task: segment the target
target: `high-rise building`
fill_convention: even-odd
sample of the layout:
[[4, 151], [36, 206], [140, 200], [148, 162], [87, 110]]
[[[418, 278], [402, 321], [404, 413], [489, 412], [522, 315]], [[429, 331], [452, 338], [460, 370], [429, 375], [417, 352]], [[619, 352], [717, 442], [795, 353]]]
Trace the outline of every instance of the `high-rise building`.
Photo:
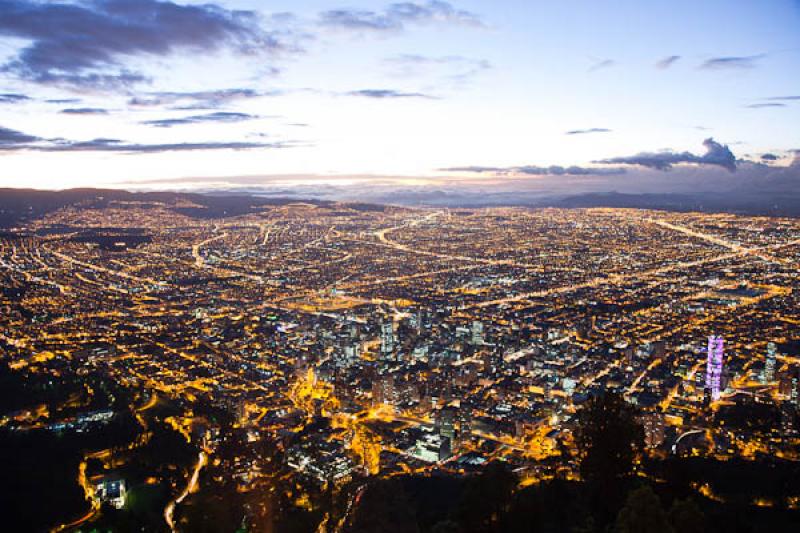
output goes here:
[[767, 350], [764, 367], [762, 375], [762, 383], [769, 383], [775, 380], [775, 376], [777, 352], [777, 347], [774, 342], [769, 342], [767, 346]]
[[435, 423], [440, 435], [449, 438], [452, 443], [455, 439], [455, 424], [457, 412], [455, 408], [446, 407], [437, 412]]
[[352, 343], [344, 346], [336, 355], [334, 359], [335, 365], [339, 368], [347, 368], [356, 362], [360, 355], [360, 347], [358, 343]]
[[664, 442], [665, 436], [665, 423], [663, 415], [659, 413], [648, 413], [639, 417], [644, 430], [645, 442], [646, 446], [651, 447], [658, 447]]
[[384, 356], [388, 356], [394, 352], [394, 331], [393, 322], [391, 320], [384, 322], [381, 326], [381, 352]]
[[484, 328], [482, 322], [475, 320], [477, 321], [473, 321], [471, 331], [471, 339], [473, 344], [478, 345], [484, 344], [483, 334]]
[[722, 378], [724, 359], [724, 341], [722, 337], [711, 335], [708, 340], [706, 378], [705, 387], [710, 393], [712, 402], [718, 400], [721, 394]]
[[373, 403], [377, 405], [381, 404], [394, 405], [397, 403], [396, 391], [394, 379], [391, 375], [380, 376], [380, 377], [372, 383], [372, 395]]

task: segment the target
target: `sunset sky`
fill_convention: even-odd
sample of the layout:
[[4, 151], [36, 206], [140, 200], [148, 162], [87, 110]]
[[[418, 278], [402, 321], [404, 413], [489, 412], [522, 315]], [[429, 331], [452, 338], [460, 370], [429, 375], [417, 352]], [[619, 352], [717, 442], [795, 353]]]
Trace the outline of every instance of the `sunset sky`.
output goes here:
[[0, 0], [0, 187], [157, 186], [236, 183], [243, 175], [249, 185], [290, 175], [312, 186], [340, 182], [353, 175], [400, 176], [407, 182], [508, 176], [516, 180], [558, 176], [560, 180], [630, 176], [639, 171], [669, 179], [677, 168], [707, 169], [715, 175], [735, 174], [742, 163], [762, 168], [790, 166], [800, 145], [800, 2], [793, 0], [736, 1], [534, 0], [384, 2], [359, 0], [345, 2], [228, 0], [209, 3], [142, 0], [44, 1]]

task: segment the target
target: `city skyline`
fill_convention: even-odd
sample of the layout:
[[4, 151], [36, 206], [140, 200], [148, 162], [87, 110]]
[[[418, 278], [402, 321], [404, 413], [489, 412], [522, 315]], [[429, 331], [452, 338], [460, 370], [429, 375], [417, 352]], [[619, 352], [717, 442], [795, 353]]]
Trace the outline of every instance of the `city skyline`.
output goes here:
[[40, 3], [29, 0], [5, 0], [0, 3], [0, 144], [4, 166], [0, 186], [60, 189], [81, 186], [163, 189], [289, 189], [318, 196], [327, 188], [359, 188], [364, 182], [427, 189], [443, 186], [458, 189], [486, 182], [512, 189], [619, 190], [730, 189], [789, 173], [791, 190], [797, 193], [796, 126], [800, 119], [800, 43], [795, 29], [800, 21], [800, 6], [796, 1], [744, 2], [660, 2], [653, 4], [576, 2], [567, 16], [562, 7], [546, 2], [361, 2], [357, 3], [224, 1], [215, 3], [114, 0]]

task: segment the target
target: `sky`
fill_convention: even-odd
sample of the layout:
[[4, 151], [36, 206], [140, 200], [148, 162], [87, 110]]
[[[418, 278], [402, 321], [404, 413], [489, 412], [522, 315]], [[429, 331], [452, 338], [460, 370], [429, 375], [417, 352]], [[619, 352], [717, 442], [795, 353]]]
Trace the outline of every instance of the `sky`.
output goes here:
[[773, 176], [800, 170], [800, 1], [525, 0], [388, 2], [365, 0], [325, 1], [219, 0], [215, 2], [140, 0], [0, 0], [0, 187], [253, 188], [299, 187], [309, 193], [332, 187], [401, 184], [407, 187], [499, 183], [506, 187], [578, 190], [656, 188], [666, 191], [734, 185]]

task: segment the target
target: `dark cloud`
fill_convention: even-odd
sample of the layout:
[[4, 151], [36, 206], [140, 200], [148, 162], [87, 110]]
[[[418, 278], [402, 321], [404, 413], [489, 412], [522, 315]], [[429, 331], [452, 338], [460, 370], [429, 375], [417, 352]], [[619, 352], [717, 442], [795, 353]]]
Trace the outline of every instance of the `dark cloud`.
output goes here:
[[655, 64], [656, 68], [664, 70], [669, 68], [674, 65], [677, 61], [681, 59], [681, 56], [677, 55], [673, 55], [664, 58], [660, 60]]
[[613, 131], [611, 129], [603, 128], [590, 128], [588, 129], [583, 129], [571, 130], [564, 133], [567, 135], [577, 135], [595, 133], [608, 133]]
[[437, 99], [437, 97], [417, 92], [408, 92], [386, 89], [361, 89], [363, 90], [350, 91], [345, 95], [379, 99], [413, 98], [433, 99]]
[[776, 155], [771, 153], [765, 153], [760, 156], [761, 160], [766, 161], [775, 161], [779, 159], [780, 158]]
[[4, 94], [0, 94], [0, 103], [19, 103], [31, 100], [28, 96], [20, 94], [12, 93], [6, 93]]
[[1, 71], [10, 72], [25, 80], [44, 85], [63, 87], [71, 89], [87, 90], [101, 92], [111, 92], [141, 84], [151, 83], [152, 79], [142, 74], [125, 69], [121, 69], [113, 74], [88, 73], [82, 74], [50, 71], [46, 72], [35, 72], [30, 69], [20, 69], [20, 62], [12, 62], [3, 66]]
[[736, 171], [736, 158], [727, 145], [723, 145], [717, 142], [711, 137], [702, 142], [707, 152], [703, 155], [696, 155], [689, 152], [672, 152], [642, 153], [632, 156], [606, 159], [595, 162], [602, 164], [617, 164], [636, 165], [659, 170], [670, 170], [674, 165], [684, 163], [719, 166], [732, 172]]
[[18, 131], [6, 128], [0, 127], [0, 149], [22, 145], [26, 143], [36, 142], [40, 140], [38, 137], [28, 135]]
[[267, 143], [245, 142], [212, 142], [190, 143], [156, 143], [152, 144], [127, 142], [117, 139], [99, 138], [88, 141], [77, 141], [61, 139], [47, 139], [27, 134], [14, 130], [0, 127], [0, 152], [107, 152], [125, 154], [147, 154], [167, 152], [197, 151], [210, 150], [240, 150], [296, 147], [295, 143], [283, 142]]
[[104, 90], [130, 86], [147, 81], [146, 76], [125, 67], [122, 62], [133, 56], [166, 56], [180, 51], [209, 52], [225, 49], [249, 55], [282, 50], [284, 46], [274, 35], [261, 28], [258, 16], [254, 11], [227, 10], [214, 4], [184, 5], [158, 0], [97, 0], [41, 2], [32, 0], [0, 0], [0, 35], [23, 39], [28, 43], [2, 68], [7, 72], [33, 82]]
[[499, 175], [532, 175], [543, 176], [547, 175], [560, 176], [564, 175], [571, 176], [582, 176], [595, 175], [602, 176], [621, 175], [627, 171], [623, 168], [602, 168], [571, 166], [565, 167], [556, 165], [545, 167], [530, 165], [525, 166], [507, 167], [475, 166], [452, 167], [439, 169], [439, 171], [448, 172], [485, 173]]
[[46, 103], [53, 104], [66, 105], [73, 104], [77, 104], [81, 103], [81, 100], [77, 98], [68, 98], [66, 99], [51, 99], [45, 100]]
[[235, 101], [256, 98], [262, 96], [274, 96], [279, 92], [260, 92], [246, 88], [232, 88], [219, 90], [188, 92], [155, 92], [147, 93], [131, 98], [127, 104], [134, 107], [157, 107], [170, 106], [176, 109], [188, 110], [215, 109]]
[[259, 118], [258, 116], [245, 113], [231, 112], [215, 112], [213, 113], [177, 118], [144, 121], [143, 124], [162, 128], [167, 128], [175, 126], [196, 124], [205, 123], [232, 123], [253, 120]]
[[762, 102], [758, 103], [750, 104], [744, 107], [752, 109], [773, 108], [777, 108], [786, 107], [786, 104], [778, 102]]
[[611, 59], [604, 59], [606, 60], [601, 60], [594, 63], [588, 70], [589, 72], [593, 72], [604, 69], [609, 68], [616, 65], [616, 61]]
[[100, 108], [90, 108], [86, 107], [84, 108], [66, 108], [61, 110], [60, 113], [64, 114], [75, 115], [104, 115], [108, 114], [108, 110]]
[[700, 68], [708, 70], [741, 69], [747, 69], [754, 68], [759, 60], [766, 56], [764, 53], [759, 55], [747, 56], [739, 56], [717, 57], [709, 59], [702, 64]]
[[431, 0], [426, 2], [403, 2], [390, 4], [385, 10], [379, 11], [352, 9], [338, 9], [325, 11], [320, 14], [320, 23], [324, 26], [339, 29], [355, 31], [396, 32], [404, 30], [408, 25], [437, 23], [463, 26], [484, 27], [483, 23], [477, 15], [468, 11], [458, 9], [447, 2], [436, 0]]
[[547, 167], [529, 166], [517, 167], [515, 171], [522, 174], [539, 175], [571, 175], [575, 176], [584, 175], [618, 175], [627, 172], [622, 168], [599, 168], [572, 166], [564, 167], [555, 165]]
[[503, 167], [481, 166], [463, 166], [459, 167], [450, 167], [437, 169], [440, 171], [445, 172], [457, 172], [480, 173], [501, 173], [508, 172], [511, 167]]
[[244, 150], [260, 148], [279, 148], [289, 146], [281, 143], [228, 142], [178, 143], [164, 143], [148, 144], [128, 143], [115, 139], [96, 139], [91, 141], [77, 142], [57, 142], [38, 147], [31, 147], [31, 150], [47, 152], [110, 152], [126, 154], [176, 152], [212, 150]]

